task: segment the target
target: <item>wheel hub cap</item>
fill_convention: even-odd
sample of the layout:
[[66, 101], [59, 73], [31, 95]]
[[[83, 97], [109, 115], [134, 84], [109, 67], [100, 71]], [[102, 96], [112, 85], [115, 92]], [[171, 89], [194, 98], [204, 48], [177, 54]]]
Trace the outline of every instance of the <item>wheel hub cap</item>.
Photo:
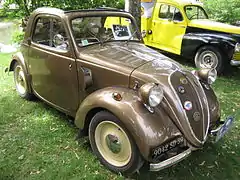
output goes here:
[[116, 154], [120, 152], [121, 150], [121, 143], [119, 141], [118, 137], [111, 134], [108, 134], [106, 137], [106, 142], [108, 147], [112, 152]]

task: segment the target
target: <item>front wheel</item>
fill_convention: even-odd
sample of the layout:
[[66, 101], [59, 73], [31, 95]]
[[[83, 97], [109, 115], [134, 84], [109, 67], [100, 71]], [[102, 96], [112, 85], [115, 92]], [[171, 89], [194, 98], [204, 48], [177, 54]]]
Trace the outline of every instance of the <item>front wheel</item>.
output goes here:
[[122, 173], [131, 174], [138, 170], [143, 164], [143, 161], [141, 156], [136, 145], [127, 131], [121, 122], [117, 117], [110, 113], [106, 111], [101, 111], [94, 116], [90, 124], [89, 131], [89, 135], [90, 143], [94, 153], [96, 154], [102, 164], [106, 166], [111, 170], [118, 173], [120, 172]]
[[224, 59], [225, 57], [222, 52], [218, 49], [212, 46], [202, 46], [197, 52], [195, 56], [195, 64], [197, 68], [215, 68], [219, 74], [223, 73], [223, 72], [229, 64], [227, 64], [227, 59]]

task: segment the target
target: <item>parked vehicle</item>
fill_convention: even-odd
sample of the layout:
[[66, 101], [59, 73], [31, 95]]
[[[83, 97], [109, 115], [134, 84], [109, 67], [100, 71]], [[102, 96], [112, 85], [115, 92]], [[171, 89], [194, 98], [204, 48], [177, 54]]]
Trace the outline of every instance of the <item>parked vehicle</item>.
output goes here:
[[[221, 138], [229, 128], [233, 118], [228, 119], [223, 126], [220, 117], [220, 107], [211, 85], [216, 80], [217, 74], [215, 69], [202, 69], [193, 73], [183, 68], [180, 64], [145, 46], [142, 41], [140, 32], [137, 28], [135, 20], [128, 12], [106, 9], [67, 11], [51, 8], [39, 8], [33, 12], [28, 21], [24, 39], [19, 52], [13, 56], [9, 70], [14, 72], [14, 78], [17, 92], [22, 98], [29, 99], [35, 96], [61, 111], [75, 118], [75, 123], [79, 130], [80, 135], [88, 135], [93, 151], [102, 163], [112, 171], [126, 173], [132, 173], [139, 169], [146, 160], [150, 165], [150, 170], [155, 171], [168, 167], [184, 159], [194, 150], [202, 148], [209, 134], [217, 135], [217, 139]], [[115, 17], [116, 24], [108, 23]]]
[[236, 66], [240, 66], [240, 27], [234, 26], [213, 21], [208, 19], [208, 16], [199, 0], [142, 0], [142, 22], [141, 26], [142, 32], [145, 36], [144, 41], [146, 45], [168, 52], [179, 55], [189, 59], [194, 59], [196, 67], [201, 68], [216, 68], [219, 74], [227, 70], [230, 65]]

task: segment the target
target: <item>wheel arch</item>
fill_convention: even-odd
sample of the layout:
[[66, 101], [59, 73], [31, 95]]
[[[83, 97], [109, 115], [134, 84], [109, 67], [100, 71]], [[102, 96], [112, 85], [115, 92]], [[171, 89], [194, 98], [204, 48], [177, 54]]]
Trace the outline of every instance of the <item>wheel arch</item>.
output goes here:
[[[98, 112], [103, 110], [111, 113], [117, 117], [123, 124], [124, 126], [131, 135], [144, 159], [149, 159], [149, 155], [152, 148], [157, 146], [161, 144], [165, 141], [167, 137], [175, 136], [175, 134], [168, 134], [168, 133], [165, 127], [167, 123], [172, 125], [172, 122], [169, 116], [165, 114], [165, 110], [161, 110], [161, 112], [151, 114], [140, 101], [136, 91], [127, 88], [109, 87], [97, 91], [88, 96], [82, 103], [77, 112], [75, 119], [75, 123], [78, 128], [83, 131], [86, 136], [87, 134], [88, 128], [92, 117]], [[122, 101], [117, 101], [111, 96], [115, 92], [119, 92], [122, 96]], [[180, 133], [178, 129], [176, 130], [176, 125], [174, 131]]]
[[234, 51], [235, 44], [237, 43], [236, 40], [230, 37], [228, 36], [230, 35], [223, 35], [225, 34], [220, 35], [208, 33], [188, 33], [184, 35], [182, 44], [181, 55], [184, 57], [194, 59], [195, 56], [199, 49], [205, 46], [212, 46], [216, 47], [222, 52], [230, 59], [232, 58]]
[[20, 52], [19, 52], [14, 55], [13, 56], [9, 66], [9, 70], [8, 70], [9, 72], [14, 71], [15, 64], [18, 63], [22, 66], [23, 69], [26, 76], [28, 88], [30, 92], [31, 93], [32, 93], [31, 80], [31, 76], [28, 72], [28, 70], [26, 62], [24, 59], [23, 54]]

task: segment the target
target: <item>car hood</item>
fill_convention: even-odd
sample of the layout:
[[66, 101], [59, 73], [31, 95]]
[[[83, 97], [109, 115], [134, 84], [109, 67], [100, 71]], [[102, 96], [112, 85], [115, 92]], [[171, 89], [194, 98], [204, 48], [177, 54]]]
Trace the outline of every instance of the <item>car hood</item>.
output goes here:
[[123, 68], [130, 70], [129, 75], [136, 69], [140, 67], [149, 62], [153, 61], [157, 66], [161, 66], [161, 68], [170, 71], [181, 67], [181, 65], [162, 54], [152, 49], [147, 47], [143, 44], [138, 42], [111, 42], [101, 45], [94, 45], [83, 48], [80, 49], [79, 57], [88, 61], [92, 61], [95, 63], [99, 63], [103, 65], [118, 69]]
[[214, 21], [206, 19], [197, 19], [195, 20], [191, 20], [188, 26], [193, 27], [205, 29], [216, 31], [229, 33], [234, 34], [240, 34], [240, 27], [235, 26]]

